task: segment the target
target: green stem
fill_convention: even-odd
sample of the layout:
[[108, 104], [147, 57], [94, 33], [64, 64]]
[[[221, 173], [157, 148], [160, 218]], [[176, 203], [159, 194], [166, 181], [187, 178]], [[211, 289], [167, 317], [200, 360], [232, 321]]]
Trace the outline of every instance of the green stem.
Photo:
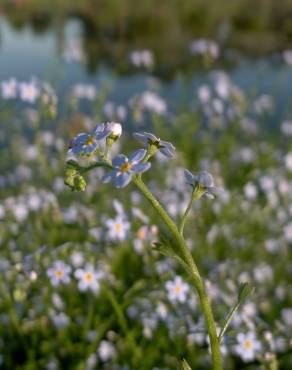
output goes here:
[[188, 248], [182, 235], [171, 218], [158, 201], [153, 195], [139, 176], [134, 176], [133, 180], [135, 184], [161, 217], [165, 224], [168, 228], [175, 240], [179, 250], [174, 252], [183, 260], [182, 266], [185, 268], [186, 264], [195, 286], [200, 300], [202, 310], [205, 317], [206, 324], [210, 341], [213, 364], [213, 370], [222, 370], [222, 362], [220, 348], [220, 344], [217, 336], [215, 323], [212, 311], [204, 286], [203, 282], [195, 262]]
[[184, 227], [186, 223], [188, 215], [191, 209], [194, 199], [194, 189], [191, 195], [191, 198], [184, 214], [181, 220], [179, 227], [179, 231], [181, 235], [183, 235]]
[[140, 352], [133, 335], [128, 326], [128, 324], [122, 308], [118, 302], [112, 291], [104, 287], [104, 291], [114, 310], [117, 316], [119, 323], [120, 326], [123, 331], [126, 338], [131, 347], [131, 349], [133, 353], [133, 361], [139, 361], [140, 359]]
[[222, 342], [223, 337], [225, 333], [228, 328], [228, 327], [232, 320], [234, 315], [238, 309], [240, 305], [240, 302], [238, 302], [232, 309], [228, 315], [225, 323], [220, 333], [218, 338], [220, 343]]

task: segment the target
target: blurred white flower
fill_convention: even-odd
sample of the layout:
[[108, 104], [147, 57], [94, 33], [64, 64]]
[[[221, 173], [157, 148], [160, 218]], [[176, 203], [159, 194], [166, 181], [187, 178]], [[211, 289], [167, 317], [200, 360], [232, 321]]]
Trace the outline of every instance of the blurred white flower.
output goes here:
[[67, 285], [70, 281], [70, 279], [71, 267], [60, 260], [58, 260], [53, 263], [52, 267], [48, 268], [47, 273], [48, 277], [50, 278], [51, 282], [52, 285], [57, 286], [63, 283]]
[[116, 351], [114, 346], [111, 342], [104, 340], [103, 339], [100, 343], [98, 350], [98, 354], [101, 360], [104, 362], [108, 361], [114, 358], [116, 354]]
[[237, 336], [237, 341], [238, 343], [235, 348], [236, 353], [239, 355], [244, 362], [249, 362], [254, 360], [256, 355], [261, 349], [261, 343], [258, 341], [254, 332], [251, 331], [245, 334], [240, 332]]
[[172, 302], [185, 302], [187, 297], [187, 293], [189, 292], [189, 286], [187, 283], [183, 282], [182, 278], [180, 276], [176, 276], [173, 281], [167, 281], [165, 285], [166, 288], [168, 292], [168, 299]]
[[284, 156], [285, 165], [288, 170], [288, 171], [292, 171], [292, 152], [288, 152], [290, 153], [287, 153], [285, 157]]
[[1, 90], [3, 99], [12, 99], [17, 97], [17, 87], [18, 87], [16, 79], [12, 78], [9, 79], [9, 80], [1, 82]]
[[108, 236], [110, 240], [117, 240], [121, 241], [125, 239], [127, 235], [130, 228], [130, 224], [123, 216], [119, 215], [114, 219], [109, 219], [106, 221], [106, 225], [108, 229]]
[[20, 97], [22, 101], [30, 103], [35, 103], [40, 94], [40, 91], [35, 81], [30, 81], [32, 82], [23, 82], [19, 83], [19, 85]]
[[97, 271], [91, 264], [87, 264], [83, 269], [77, 269], [74, 274], [74, 275], [78, 280], [78, 288], [82, 291], [90, 290], [94, 292], [98, 292], [100, 287], [100, 283], [99, 282], [102, 276], [101, 272]]

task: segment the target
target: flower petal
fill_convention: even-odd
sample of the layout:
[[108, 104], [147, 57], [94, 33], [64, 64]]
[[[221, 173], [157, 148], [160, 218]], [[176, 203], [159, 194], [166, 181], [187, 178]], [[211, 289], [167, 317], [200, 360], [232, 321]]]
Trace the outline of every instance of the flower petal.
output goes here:
[[169, 158], [172, 158], [174, 154], [172, 154], [174, 153], [167, 148], [168, 147], [164, 147], [159, 149], [162, 154]]
[[111, 171], [103, 176], [101, 180], [104, 183], [108, 183], [114, 179], [117, 175], [117, 172], [113, 170], [114, 171]]
[[133, 165], [139, 162], [145, 157], [146, 151], [145, 149], [139, 149], [133, 153], [129, 158], [129, 162], [133, 164]]
[[119, 168], [120, 166], [128, 161], [128, 158], [124, 155], [123, 154], [116, 156], [112, 161], [112, 165]]
[[154, 141], [159, 141], [161, 140], [154, 135], [155, 134], [144, 132], [144, 134], [147, 138], [147, 139], [156, 142]]
[[132, 170], [132, 172], [138, 173], [142, 173], [146, 171], [151, 167], [151, 163], [147, 162], [148, 163], [138, 163], [133, 166], [131, 170]]
[[212, 175], [205, 171], [201, 171], [197, 176], [198, 176], [198, 181], [200, 184], [201, 185], [207, 188], [210, 187], [212, 187], [214, 183]]
[[117, 176], [116, 177], [114, 183], [115, 181], [115, 186], [118, 188], [122, 188], [129, 184], [129, 181], [130, 183], [132, 177], [131, 173], [127, 172], [123, 172], [125, 173], [122, 173]]
[[193, 185], [194, 185], [194, 177], [193, 175], [189, 170], [185, 169], [184, 172], [185, 177], [188, 184]]
[[147, 137], [144, 137], [146, 136], [142, 133], [134, 133], [133, 136], [135, 139], [143, 143], [143, 144], [147, 144], [148, 142]]

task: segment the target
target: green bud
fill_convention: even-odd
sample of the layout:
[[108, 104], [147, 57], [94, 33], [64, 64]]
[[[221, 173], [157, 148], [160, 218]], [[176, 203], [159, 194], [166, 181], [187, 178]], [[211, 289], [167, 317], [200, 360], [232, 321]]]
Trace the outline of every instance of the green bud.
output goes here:
[[243, 301], [251, 294], [255, 291], [255, 287], [250, 284], [251, 283], [245, 282], [240, 284], [238, 294], [238, 303], [241, 303]]
[[76, 169], [72, 167], [67, 167], [65, 171], [65, 175], [66, 179], [68, 177], [74, 177], [77, 173]]
[[70, 177], [65, 178], [64, 182], [65, 184], [66, 185], [72, 189], [70, 190], [74, 190], [74, 177], [72, 176]]
[[86, 182], [83, 176], [79, 175], [76, 175], [74, 178], [74, 189], [78, 191], [84, 191], [86, 187]]

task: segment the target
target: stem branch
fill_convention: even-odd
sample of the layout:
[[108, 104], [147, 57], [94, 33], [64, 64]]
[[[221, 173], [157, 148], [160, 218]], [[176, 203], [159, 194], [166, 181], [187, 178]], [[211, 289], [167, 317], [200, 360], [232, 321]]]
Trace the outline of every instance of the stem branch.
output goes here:
[[168, 228], [175, 240], [178, 250], [174, 251], [183, 261], [182, 265], [185, 269], [185, 263], [188, 267], [187, 271], [190, 273], [198, 294], [200, 301], [203, 313], [205, 317], [208, 333], [210, 340], [211, 349], [213, 364], [213, 370], [222, 370], [222, 363], [219, 340], [217, 336], [215, 323], [211, 307], [204, 286], [203, 282], [195, 262], [187, 246], [183, 237], [174, 222], [159, 202], [150, 191], [144, 183], [141, 178], [137, 176], [133, 176], [133, 181], [138, 188], [161, 217], [165, 224]]

